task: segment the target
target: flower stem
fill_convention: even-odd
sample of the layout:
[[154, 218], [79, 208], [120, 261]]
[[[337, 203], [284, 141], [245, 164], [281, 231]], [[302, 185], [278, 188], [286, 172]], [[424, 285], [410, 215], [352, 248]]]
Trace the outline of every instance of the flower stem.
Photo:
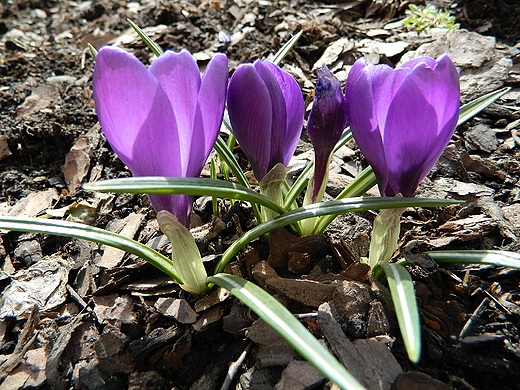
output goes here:
[[379, 264], [383, 262], [388, 262], [394, 253], [397, 246], [400, 230], [400, 218], [405, 209], [402, 208], [398, 209], [384, 209], [379, 212], [374, 221], [368, 263], [373, 270]]
[[[265, 196], [276, 204], [283, 205], [284, 200], [283, 197], [283, 192], [287, 169], [282, 163], [278, 163], [268, 172], [260, 182], [260, 193]], [[260, 211], [262, 220], [258, 223], [269, 221], [279, 214], [274, 211], [262, 206]]]

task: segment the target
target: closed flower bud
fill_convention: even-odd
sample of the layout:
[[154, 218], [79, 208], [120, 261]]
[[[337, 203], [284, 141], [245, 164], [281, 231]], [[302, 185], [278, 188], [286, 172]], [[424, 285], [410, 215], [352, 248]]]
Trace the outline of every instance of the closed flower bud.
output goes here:
[[262, 180], [267, 173], [279, 162], [286, 167], [295, 151], [302, 128], [304, 112], [304, 103], [302, 94], [298, 84], [293, 77], [269, 61], [257, 61], [252, 64], [243, 64], [238, 67], [230, 79], [228, 90], [228, 108], [230, 121], [235, 135], [243, 151], [248, 158], [258, 181]]

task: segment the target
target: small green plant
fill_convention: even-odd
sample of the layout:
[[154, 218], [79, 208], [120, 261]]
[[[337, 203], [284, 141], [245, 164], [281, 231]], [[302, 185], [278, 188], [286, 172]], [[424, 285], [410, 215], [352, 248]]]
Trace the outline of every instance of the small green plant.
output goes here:
[[418, 31], [421, 31], [430, 28], [458, 29], [461, 26], [457, 23], [455, 23], [456, 19], [448, 10], [438, 10], [434, 5], [429, 5], [423, 8], [413, 4], [409, 4], [409, 10], [405, 11], [407, 17], [403, 20], [403, 24], [411, 26]]

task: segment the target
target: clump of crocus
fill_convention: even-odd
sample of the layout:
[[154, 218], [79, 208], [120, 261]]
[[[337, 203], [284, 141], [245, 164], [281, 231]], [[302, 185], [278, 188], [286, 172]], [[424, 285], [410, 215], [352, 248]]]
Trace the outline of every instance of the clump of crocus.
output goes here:
[[[373, 169], [378, 180], [381, 196], [413, 196], [418, 186], [439, 158], [453, 134], [458, 120], [460, 91], [458, 71], [447, 54], [437, 59], [425, 57], [410, 60], [394, 70], [386, 65], [378, 65], [366, 64], [362, 57], [353, 66], [347, 79], [346, 88], [347, 114], [352, 133], [360, 149]], [[381, 261], [388, 261], [395, 250], [399, 231], [399, 220], [402, 210], [383, 210], [375, 220], [369, 261], [372, 266]]]
[[[317, 72], [318, 78], [316, 86], [313, 105], [307, 123], [307, 132], [314, 148], [315, 159], [314, 166], [314, 173], [309, 183], [304, 201], [304, 205], [320, 202], [326, 188], [328, 177], [328, 170], [334, 147], [342, 135], [347, 120], [345, 98], [341, 88], [341, 83], [330, 71], [325, 64]], [[312, 234], [312, 229], [314, 228], [315, 220], [311, 218], [302, 221], [302, 230], [303, 234]]]
[[[225, 105], [228, 71], [226, 55], [218, 54], [210, 61], [202, 78], [196, 61], [188, 51], [184, 50], [180, 52], [166, 51], [148, 69], [134, 56], [119, 48], [108, 46], [101, 49], [97, 55], [93, 78], [93, 93], [97, 113], [103, 132], [114, 151], [135, 176], [198, 177], [218, 135]], [[148, 196], [156, 211], [169, 210], [184, 226], [188, 226], [192, 203], [192, 197], [185, 195], [161, 195], [153, 194]]]
[[[260, 184], [262, 192], [273, 200], [280, 203], [281, 199], [280, 184], [285, 178], [285, 169], [295, 151], [302, 127], [304, 112], [304, 103], [302, 94], [299, 86], [293, 77], [269, 61], [257, 61], [252, 64], [243, 64], [239, 66], [231, 77], [228, 88], [228, 112], [233, 131], [243, 151], [249, 159], [256, 177]], [[266, 176], [276, 165], [280, 163], [271, 176]]]

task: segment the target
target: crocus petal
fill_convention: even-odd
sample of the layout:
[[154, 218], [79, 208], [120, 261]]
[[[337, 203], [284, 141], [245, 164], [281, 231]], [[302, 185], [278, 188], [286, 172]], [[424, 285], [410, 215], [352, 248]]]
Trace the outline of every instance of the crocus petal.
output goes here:
[[258, 180], [262, 179], [268, 171], [270, 158], [272, 121], [272, 107], [270, 94], [265, 83], [252, 64], [243, 64], [237, 68], [229, 82], [228, 91], [228, 110], [234, 133], [238, 140], [244, 152], [248, 157]]
[[297, 82], [291, 75], [284, 71], [274, 64], [268, 61], [264, 61], [265, 66], [271, 71], [277, 81], [283, 96], [286, 108], [286, 126], [284, 146], [283, 149], [284, 151], [282, 163], [287, 166], [294, 153], [301, 134], [305, 109], [303, 96], [300, 88]]
[[[272, 120], [271, 124], [270, 155], [268, 166], [270, 168], [280, 162], [285, 165], [284, 158], [284, 150], [286, 146], [287, 137], [286, 120], [287, 114], [286, 109], [286, 105], [278, 79], [269, 66], [267, 61], [262, 62], [257, 60], [253, 65], [265, 84], [270, 95]], [[279, 69], [276, 65], [275, 69]]]
[[[438, 148], [436, 142], [438, 125], [435, 110], [424, 98], [414, 83], [412, 79], [407, 79], [396, 94], [389, 108], [386, 123], [383, 124], [385, 130], [384, 147], [386, 157], [389, 183], [385, 191], [385, 196], [394, 196], [400, 193], [404, 196], [412, 196], [419, 183], [431, 167], [425, 167], [424, 162], [430, 153], [436, 153]], [[441, 145], [441, 152], [445, 145]]]
[[190, 217], [192, 208], [193, 200], [193, 196], [187, 195], [167, 195], [149, 194], [148, 197], [154, 208], [158, 212], [162, 210], [166, 210], [172, 212], [175, 216], [184, 226], [189, 227]]
[[228, 64], [227, 57], [223, 54], [217, 54], [208, 64], [202, 78], [198, 99], [198, 105], [197, 116], [201, 119], [197, 119], [194, 128], [194, 136], [196, 147], [192, 145], [191, 156], [202, 156], [202, 161], [198, 161], [191, 159], [187, 174], [189, 176], [198, 176], [200, 173], [200, 169], [204, 164], [212, 149], [220, 130], [226, 101], [228, 74]]
[[423, 57], [407, 62], [397, 69], [392, 69], [385, 65], [365, 65], [360, 59], [355, 63], [347, 79], [347, 108], [352, 132], [361, 150], [377, 174], [381, 195], [393, 196], [399, 193], [405, 196], [412, 196], [420, 182], [427, 174], [439, 157], [452, 136], [458, 119], [460, 90], [458, 72], [448, 56], [442, 56], [438, 59]]
[[279, 163], [287, 165], [295, 150], [302, 128], [304, 109], [303, 97], [296, 81], [288, 74], [275, 65], [267, 61], [257, 61], [253, 64], [241, 64], [232, 76], [228, 88], [228, 108], [230, 120], [234, 133], [244, 152], [250, 161], [258, 181], [262, 180], [269, 170]]
[[168, 162], [177, 167], [179, 163], [177, 158], [172, 158], [170, 151], [179, 149], [178, 139], [175, 135], [177, 129], [174, 115], [167, 97], [157, 81], [137, 58], [121, 49], [114, 47], [105, 47], [100, 50], [97, 56], [93, 78], [93, 94], [99, 121], [109, 143], [120, 158], [136, 176], [145, 175], [162, 175]]
[[346, 83], [345, 91], [348, 122], [355, 140], [368, 162], [373, 168], [377, 176], [380, 188], [387, 187], [388, 175], [386, 168], [386, 160], [383, 145], [382, 137], [376, 117], [374, 97], [370, 75], [366, 66], [363, 58], [359, 58], [354, 64], [349, 73]]
[[171, 51], [167, 51], [162, 55], [151, 65], [149, 70], [155, 77], [166, 93], [176, 117], [180, 146], [179, 150], [180, 156], [179, 160], [182, 165], [182, 172], [186, 172], [187, 165], [189, 161], [191, 145], [199, 140], [195, 137], [193, 126], [197, 108], [198, 97], [201, 80], [199, 69], [195, 60], [188, 51], [184, 50], [178, 53]]

